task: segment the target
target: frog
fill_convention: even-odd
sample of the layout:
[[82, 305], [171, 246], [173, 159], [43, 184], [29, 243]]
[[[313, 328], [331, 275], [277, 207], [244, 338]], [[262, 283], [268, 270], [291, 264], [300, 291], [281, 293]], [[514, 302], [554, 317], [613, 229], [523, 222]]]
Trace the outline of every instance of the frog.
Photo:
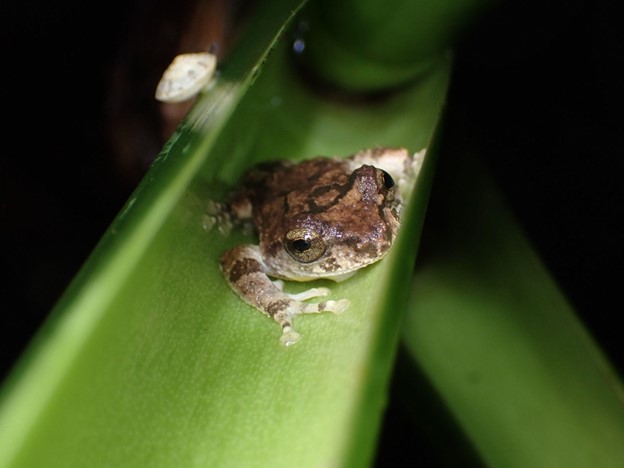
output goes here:
[[233, 226], [252, 226], [258, 236], [258, 243], [238, 245], [223, 253], [220, 258], [220, 268], [228, 285], [245, 302], [274, 320], [282, 330], [280, 341], [286, 347], [298, 342], [301, 336], [293, 327], [294, 318], [299, 315], [326, 312], [341, 314], [350, 306], [349, 299], [323, 300], [311, 303], [304, 301], [329, 295], [330, 288], [317, 287], [295, 294], [284, 292], [284, 281], [306, 282], [321, 279], [341, 282], [386, 256], [395, 242], [400, 225], [406, 192], [413, 183], [421, 167], [425, 150], [412, 154], [405, 148], [376, 147], [361, 150], [347, 157], [316, 157], [299, 162], [284, 161], [258, 165], [247, 173], [229, 198], [223, 203], [210, 202], [205, 217], [204, 227], [210, 229], [217, 224], [221, 232], [227, 234]]

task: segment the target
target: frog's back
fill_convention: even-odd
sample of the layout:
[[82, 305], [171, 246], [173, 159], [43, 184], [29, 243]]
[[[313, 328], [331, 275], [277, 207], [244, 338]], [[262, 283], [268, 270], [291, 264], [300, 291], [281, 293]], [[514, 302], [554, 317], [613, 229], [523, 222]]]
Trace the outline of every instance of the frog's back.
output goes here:
[[276, 198], [283, 197], [292, 192], [324, 191], [337, 184], [343, 185], [348, 179], [348, 168], [341, 161], [334, 158], [316, 158], [297, 163], [286, 162], [266, 163], [258, 166], [249, 172], [244, 181], [248, 196], [254, 205], [259, 206]]

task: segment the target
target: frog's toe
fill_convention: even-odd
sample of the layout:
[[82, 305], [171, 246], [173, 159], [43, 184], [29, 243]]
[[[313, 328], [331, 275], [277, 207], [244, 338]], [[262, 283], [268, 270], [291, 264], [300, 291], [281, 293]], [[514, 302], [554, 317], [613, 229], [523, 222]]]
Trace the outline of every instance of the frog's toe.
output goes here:
[[307, 304], [304, 313], [310, 313], [331, 312], [337, 314], [344, 312], [348, 307], [351, 302], [347, 299], [336, 300], [338, 301], [331, 300], [313, 304]]
[[328, 305], [326, 306], [325, 310], [330, 311], [336, 314], [340, 314], [346, 310], [349, 306], [351, 302], [347, 299], [339, 299], [341, 300], [333, 301], [327, 301]]
[[212, 200], [207, 200], [206, 205], [206, 211], [208, 215], [212, 215], [215, 216], [220, 214], [224, 212], [224, 205], [221, 203], [216, 202]]
[[227, 237], [231, 232], [232, 228], [232, 224], [229, 219], [225, 217], [216, 215], [206, 214], [202, 216], [202, 226], [206, 232], [210, 232], [216, 225], [218, 230], [223, 236]]
[[322, 287], [320, 288], [312, 288], [297, 294], [287, 294], [292, 299], [298, 301], [302, 301], [313, 298], [318, 297], [327, 296], [331, 291], [327, 288]]
[[202, 225], [205, 231], [210, 232], [216, 224], [217, 220], [214, 216], [208, 214], [204, 214], [202, 218]]
[[301, 335], [295, 331], [289, 326], [285, 326], [283, 329], [283, 333], [280, 339], [281, 344], [285, 346], [290, 346], [295, 344], [300, 339]]
[[224, 236], [229, 236], [234, 225], [232, 215], [228, 210], [227, 205], [209, 200], [206, 202], [206, 211], [202, 218], [202, 225], [205, 230], [209, 232], [216, 226], [219, 232]]

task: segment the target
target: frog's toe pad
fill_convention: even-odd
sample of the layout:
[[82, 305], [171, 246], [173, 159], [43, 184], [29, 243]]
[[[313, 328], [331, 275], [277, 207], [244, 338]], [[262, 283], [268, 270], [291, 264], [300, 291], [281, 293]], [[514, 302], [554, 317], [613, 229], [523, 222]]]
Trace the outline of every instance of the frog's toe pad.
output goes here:
[[285, 346], [291, 346], [295, 344], [300, 339], [301, 335], [292, 329], [292, 327], [287, 326], [283, 328], [283, 333], [280, 338], [280, 343]]
[[224, 236], [229, 236], [234, 225], [232, 215], [228, 210], [226, 205], [210, 200], [208, 200], [206, 204], [206, 211], [202, 218], [202, 225], [205, 231], [209, 232], [216, 226], [219, 232]]
[[209, 232], [216, 226], [219, 233], [225, 237], [229, 236], [232, 230], [233, 225], [229, 218], [225, 216], [219, 216], [215, 215], [205, 214], [202, 218], [202, 225], [205, 231]]
[[341, 299], [336, 301], [333, 300], [325, 301], [315, 304], [310, 304], [310, 308], [315, 308], [314, 312], [331, 312], [336, 314], [340, 314], [346, 310], [350, 306], [350, 301], [347, 299]]

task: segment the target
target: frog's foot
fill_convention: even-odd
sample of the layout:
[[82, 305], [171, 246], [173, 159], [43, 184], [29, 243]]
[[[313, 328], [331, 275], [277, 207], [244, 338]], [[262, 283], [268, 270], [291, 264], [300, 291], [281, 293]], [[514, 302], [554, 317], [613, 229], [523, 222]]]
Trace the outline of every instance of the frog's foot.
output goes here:
[[229, 285], [244, 301], [258, 309], [277, 322], [283, 331], [282, 343], [286, 345], [292, 345], [300, 338], [293, 328], [293, 318], [299, 314], [316, 313], [327, 311], [338, 314], [344, 311], [349, 304], [348, 300], [330, 300], [317, 303], [305, 303], [305, 299], [327, 295], [330, 291], [326, 288], [313, 288], [298, 294], [289, 294], [282, 291], [283, 283], [279, 281], [271, 281], [267, 275], [267, 268], [264, 263], [258, 246], [250, 245], [240, 245], [224, 253], [221, 258], [221, 268]]
[[253, 230], [251, 222], [251, 209], [249, 203], [245, 200], [235, 200], [230, 203], [221, 203], [210, 200], [206, 204], [206, 211], [202, 219], [202, 224], [205, 230], [209, 232], [216, 226], [219, 232], [225, 237], [229, 236], [234, 226], [241, 227], [244, 235], [251, 235]]
[[328, 295], [331, 291], [327, 288], [312, 288], [297, 294], [291, 294], [283, 292], [284, 283], [280, 280], [276, 280], [271, 282], [283, 295], [291, 300], [281, 299], [281, 304], [286, 305], [286, 300], [288, 303], [288, 308], [282, 313], [276, 313], [272, 317], [281, 327], [283, 332], [279, 342], [286, 346], [290, 346], [296, 343], [300, 339], [301, 335], [294, 330], [292, 326], [293, 318], [298, 315], [311, 313], [332, 312], [336, 314], [342, 313], [349, 306], [349, 301], [345, 299], [336, 301], [326, 301], [318, 303], [306, 303], [301, 301], [309, 299]]
[[[293, 328], [293, 320], [297, 315], [327, 312], [331, 312], [337, 314], [344, 312], [351, 302], [346, 299], [325, 301], [317, 303], [307, 303], [294, 299], [289, 295], [283, 293], [283, 298], [269, 304], [265, 313], [278, 323], [282, 329], [283, 333], [280, 342], [287, 346], [294, 344], [299, 340], [300, 336]], [[323, 293], [328, 293], [327, 288], [315, 288], [299, 294], [314, 294], [309, 297], [316, 297], [319, 291]]]
[[[301, 338], [300, 334], [295, 331], [292, 326], [292, 321], [295, 315], [314, 313], [329, 312], [337, 314], [344, 312], [350, 304], [350, 300], [345, 299], [335, 301], [331, 300], [318, 303], [309, 304], [294, 300], [291, 303], [288, 312], [275, 314], [273, 318], [282, 327], [282, 335], [279, 341], [285, 346], [290, 346], [296, 343]], [[321, 289], [323, 293], [328, 293], [327, 288], [314, 288], [299, 294], [306, 294], [315, 291], [311, 297], [316, 297], [317, 291]], [[293, 307], [295, 310], [293, 313]]]
[[208, 200], [206, 207], [206, 212], [202, 218], [202, 225], [205, 231], [209, 232], [216, 226], [219, 232], [226, 237], [230, 234], [233, 226], [232, 217], [227, 207], [227, 205], [212, 201], [213, 200]]

